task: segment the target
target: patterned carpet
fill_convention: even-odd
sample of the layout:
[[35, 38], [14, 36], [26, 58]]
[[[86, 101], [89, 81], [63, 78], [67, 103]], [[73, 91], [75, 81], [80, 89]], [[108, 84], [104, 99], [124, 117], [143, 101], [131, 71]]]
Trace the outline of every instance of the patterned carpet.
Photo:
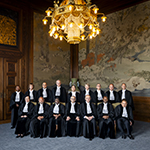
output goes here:
[[0, 125], [0, 150], [86, 150], [115, 150], [149, 150], [150, 148], [150, 123], [145, 122], [135, 121], [134, 127], [133, 130], [133, 136], [136, 138], [133, 140], [128, 139], [130, 138], [124, 139], [122, 139], [119, 135], [119, 134], [116, 135], [116, 139], [111, 139], [107, 138], [103, 140], [97, 137], [90, 141], [89, 140], [82, 137], [77, 138], [73, 137], [49, 138], [46, 138], [42, 139], [38, 138], [34, 139], [29, 136], [23, 137], [25, 138], [20, 138], [16, 139], [14, 132], [14, 129], [10, 129], [10, 124], [4, 124]]

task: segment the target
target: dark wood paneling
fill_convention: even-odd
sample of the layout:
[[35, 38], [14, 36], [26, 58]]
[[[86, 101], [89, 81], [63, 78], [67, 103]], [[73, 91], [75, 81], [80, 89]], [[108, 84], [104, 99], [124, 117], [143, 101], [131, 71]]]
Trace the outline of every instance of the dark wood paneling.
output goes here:
[[79, 44], [70, 44], [70, 78], [78, 78], [78, 56], [79, 48]]
[[134, 118], [136, 120], [150, 122], [150, 97], [139, 97], [135, 96], [133, 97], [135, 108], [134, 112], [133, 110]]

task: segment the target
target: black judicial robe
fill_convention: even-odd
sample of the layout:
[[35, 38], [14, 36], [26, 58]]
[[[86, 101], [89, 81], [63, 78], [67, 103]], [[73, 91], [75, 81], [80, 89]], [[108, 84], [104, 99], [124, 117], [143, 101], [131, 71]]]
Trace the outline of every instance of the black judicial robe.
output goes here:
[[[125, 93], [125, 98], [129, 106], [131, 106], [132, 110], [134, 110], [134, 105], [133, 101], [132, 94], [129, 90], [126, 90]], [[122, 90], [121, 90], [118, 92], [120, 100], [122, 100]]]
[[55, 102], [55, 98], [58, 97], [59, 97], [60, 102], [66, 103], [67, 102], [67, 98], [66, 89], [65, 88], [61, 86], [60, 91], [60, 96], [55, 96], [56, 91], [57, 87], [56, 85], [52, 90], [53, 100], [53, 102]]
[[[46, 135], [47, 126], [48, 122], [48, 115], [49, 105], [45, 103], [43, 103], [44, 113], [42, 114], [38, 114], [39, 109], [40, 105], [41, 104], [37, 104], [34, 108], [33, 115], [32, 119], [30, 123], [30, 131], [31, 137], [35, 137], [33, 138], [40, 136], [45, 137]], [[45, 117], [41, 120], [38, 120], [37, 117], [39, 116], [43, 116]]]
[[16, 104], [20, 105], [22, 102], [22, 100], [24, 95], [21, 91], [20, 94], [20, 101], [19, 102], [15, 102], [16, 92], [14, 92], [11, 96], [10, 104], [11, 114], [11, 126], [14, 127], [15, 127], [18, 117], [18, 111], [19, 107], [16, 107]]
[[[89, 94], [91, 97], [91, 102], [96, 104], [96, 100], [94, 95], [92, 91], [90, 90], [89, 89]], [[80, 101], [81, 103], [85, 102], [85, 95], [86, 91], [84, 91], [86, 90], [82, 91], [80, 97]]]
[[[97, 106], [97, 103], [102, 102], [103, 102], [103, 98], [102, 100], [98, 100], [98, 94], [97, 89], [94, 93], [94, 98]], [[105, 95], [105, 94], [103, 90], [99, 90], [101, 91], [102, 99]]]
[[121, 102], [121, 100], [119, 98], [118, 92], [114, 91], [113, 92], [115, 100], [110, 100], [110, 92], [109, 89], [106, 93], [106, 95], [108, 98], [108, 102], [113, 103]]
[[[49, 102], [52, 103], [52, 91], [51, 90], [47, 88], [46, 90], [47, 94], [47, 98], [45, 98], [45, 102]], [[39, 97], [43, 97], [43, 88], [42, 88], [38, 90], [37, 95], [37, 102], [39, 98]]]
[[68, 104], [67, 102], [66, 108], [66, 112], [65, 117], [66, 115], [65, 119], [69, 116], [71, 119], [68, 121], [66, 121], [66, 127], [67, 135], [72, 136], [79, 136], [80, 130], [80, 121], [77, 121], [76, 118], [77, 117], [81, 118], [80, 117], [80, 105], [77, 103], [76, 102], [74, 106], [75, 110], [75, 113], [70, 113], [71, 107], [71, 102], [69, 102]]
[[[105, 138], [106, 135], [108, 130], [107, 131], [108, 127], [110, 129], [109, 132], [109, 137], [111, 138], [115, 138], [114, 127], [114, 116], [115, 118], [114, 114], [115, 115], [113, 107], [111, 103], [109, 103], [107, 104], [108, 114], [103, 114], [103, 110], [104, 104], [102, 103], [98, 105], [97, 109], [97, 113], [99, 124], [99, 137], [101, 138]], [[108, 119], [104, 119], [103, 116], [109, 116], [109, 117]]]
[[[33, 95], [34, 99], [32, 100], [30, 99], [31, 103], [33, 101], [34, 102], [38, 102], [37, 95], [37, 91], [33, 90]], [[30, 97], [30, 90], [28, 90], [25, 94], [23, 100], [24, 101], [26, 96], [29, 96]]]
[[[33, 116], [34, 104], [30, 102], [28, 104], [28, 112], [26, 113], [23, 112], [23, 110], [25, 106], [26, 103], [24, 101], [20, 106], [18, 112], [18, 120], [17, 121], [15, 134], [27, 134], [28, 130], [29, 132], [29, 127], [32, 116]], [[21, 118], [22, 115], [27, 115], [27, 117], [25, 118]]]
[[[56, 137], [56, 136], [58, 137], [65, 136], [65, 119], [64, 121], [65, 113], [65, 107], [64, 105], [60, 103], [59, 106], [59, 114], [60, 114], [62, 115], [58, 117], [56, 121], [55, 117], [52, 115], [54, 114], [53, 111], [55, 104], [52, 104], [50, 107], [48, 112], [49, 116], [49, 126], [48, 124], [49, 128], [48, 135], [50, 137]], [[58, 129], [56, 132], [55, 128], [56, 130], [56, 125], [58, 125]]]
[[[80, 103], [80, 95], [77, 91], [76, 93], [76, 102], [79, 103]], [[70, 100], [71, 96], [72, 96], [72, 92], [70, 92], [69, 94], [68, 92], [68, 97], [67, 101], [69, 104]]]
[[[86, 138], [94, 138], [92, 137], [96, 136], [96, 123], [97, 115], [96, 106], [91, 102], [90, 101], [90, 105], [92, 112], [91, 114], [87, 114], [87, 106], [86, 102], [83, 102], [80, 106], [81, 118], [83, 122], [83, 136]], [[90, 121], [89, 121], [83, 117], [86, 116], [90, 116], [88, 115], [93, 116], [95, 117]]]
[[128, 104], [126, 108], [127, 110], [128, 118], [122, 117], [123, 109], [122, 105], [121, 104], [119, 105], [115, 108], [115, 119], [117, 123], [117, 126], [122, 133], [123, 135], [124, 129], [125, 126], [127, 130], [127, 134], [130, 135], [131, 134], [132, 126], [131, 127], [130, 125], [130, 121], [131, 121], [133, 126], [134, 122], [133, 115], [132, 110], [132, 109]]

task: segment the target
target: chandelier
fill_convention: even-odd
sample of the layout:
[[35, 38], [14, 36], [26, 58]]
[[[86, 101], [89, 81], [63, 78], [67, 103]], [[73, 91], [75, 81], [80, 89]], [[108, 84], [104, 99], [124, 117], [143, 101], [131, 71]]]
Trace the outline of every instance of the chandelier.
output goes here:
[[64, 39], [70, 44], [78, 44], [82, 41], [84, 41], [89, 38], [90, 39], [95, 38], [101, 32], [99, 23], [97, 20], [97, 15], [101, 15], [102, 22], [106, 22], [106, 16], [102, 13], [98, 13], [99, 8], [95, 5], [96, 4], [91, 5], [91, 0], [86, 0], [86, 2], [83, 0], [64, 0], [59, 5], [59, 1], [54, 1], [54, 9], [53, 7], [49, 7], [45, 12], [46, 12], [46, 16], [45, 17], [42, 21], [43, 21], [44, 25], [46, 25], [48, 21], [48, 18], [50, 18], [49, 35], [57, 40], [58, 38], [62, 41]]

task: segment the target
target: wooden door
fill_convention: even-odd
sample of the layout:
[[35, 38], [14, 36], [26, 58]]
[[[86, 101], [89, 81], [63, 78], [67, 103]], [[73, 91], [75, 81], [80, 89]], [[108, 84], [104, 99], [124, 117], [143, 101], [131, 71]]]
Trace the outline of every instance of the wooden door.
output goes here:
[[0, 72], [1, 77], [1, 81], [0, 81], [2, 86], [0, 86], [0, 120], [2, 120], [8, 122], [10, 121], [11, 117], [11, 112], [9, 107], [10, 103], [10, 99], [11, 95], [15, 90], [15, 87], [18, 83], [19, 85], [19, 60], [10, 59], [4, 58], [0, 58], [0, 68], [1, 74]]

